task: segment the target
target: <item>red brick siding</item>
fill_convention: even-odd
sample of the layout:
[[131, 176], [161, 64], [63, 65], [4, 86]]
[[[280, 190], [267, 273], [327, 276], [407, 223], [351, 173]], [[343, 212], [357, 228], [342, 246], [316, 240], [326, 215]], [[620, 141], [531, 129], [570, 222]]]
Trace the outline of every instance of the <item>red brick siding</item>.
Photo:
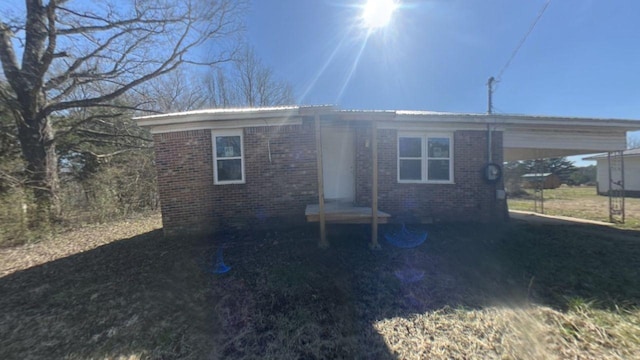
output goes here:
[[[159, 189], [164, 228], [167, 235], [210, 231], [221, 225], [249, 224], [253, 226], [268, 226], [305, 222], [304, 209], [307, 204], [317, 203], [317, 172], [314, 129], [313, 122], [305, 122], [301, 125], [244, 128], [243, 133], [246, 184], [214, 185], [211, 130], [202, 130], [167, 133], [154, 135]], [[486, 162], [486, 131], [455, 131], [454, 136], [454, 184], [397, 184], [397, 132], [393, 130], [378, 130], [379, 180], [379, 209], [395, 215], [410, 213], [424, 219], [482, 221], [497, 219], [504, 215], [504, 201], [495, 201], [495, 185], [486, 185], [481, 176], [481, 171]], [[366, 139], [370, 138], [370, 126], [356, 128], [356, 204], [370, 207], [371, 199], [371, 148], [366, 146]], [[494, 132], [494, 163], [502, 164], [502, 132]]]
[[213, 177], [211, 139], [210, 131], [200, 130], [196, 131], [190, 131], [159, 134], [154, 135], [158, 184], [164, 229], [167, 234], [172, 230], [190, 229], [196, 231], [204, 230], [211, 221], [211, 215], [213, 211], [212, 192]]
[[[396, 215], [412, 215], [424, 220], [441, 221], [481, 221], [500, 220], [504, 215], [504, 201], [495, 200], [496, 185], [486, 184], [482, 177], [481, 173], [487, 159], [487, 137], [485, 131], [455, 131], [453, 136], [454, 176], [454, 184], [405, 184], [397, 182], [397, 130], [378, 130], [379, 183], [378, 196], [380, 210]], [[371, 135], [370, 128], [360, 128], [357, 133], [356, 176], [356, 201], [358, 205], [369, 206], [371, 202], [371, 149], [366, 146], [366, 141]], [[493, 141], [493, 162], [502, 164], [502, 132], [494, 132]], [[502, 188], [500, 183], [497, 188]]]
[[[158, 181], [165, 234], [175, 235], [181, 232], [207, 232], [222, 224], [235, 225], [239, 222], [267, 226], [274, 223], [304, 222], [304, 209], [308, 203], [317, 203], [317, 177], [315, 155], [315, 139], [313, 123], [299, 125], [245, 128], [243, 132], [243, 146], [245, 158], [245, 184], [214, 185], [211, 131], [205, 130], [179, 132], [154, 135], [158, 173]], [[271, 151], [271, 162], [269, 158], [269, 147]]]

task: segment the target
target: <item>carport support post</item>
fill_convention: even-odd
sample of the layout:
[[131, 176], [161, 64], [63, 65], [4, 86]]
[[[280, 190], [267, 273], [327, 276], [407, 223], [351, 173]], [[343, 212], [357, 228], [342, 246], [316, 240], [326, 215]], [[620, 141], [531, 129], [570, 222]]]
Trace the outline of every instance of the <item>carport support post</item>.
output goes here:
[[324, 205], [324, 196], [323, 173], [322, 145], [320, 119], [319, 114], [315, 114], [314, 120], [315, 124], [316, 155], [317, 162], [318, 190], [319, 212], [320, 237], [319, 246], [320, 248], [325, 249], [329, 247], [329, 244], [326, 238], [326, 227]]
[[371, 231], [372, 235], [370, 246], [371, 249], [380, 249], [380, 246], [378, 242], [378, 175], [378, 157], [377, 134], [377, 122], [372, 120], [372, 137], [371, 141], [372, 157], [372, 167], [373, 171], [372, 178], [372, 198], [371, 202], [372, 214], [372, 219], [371, 223], [372, 225]]

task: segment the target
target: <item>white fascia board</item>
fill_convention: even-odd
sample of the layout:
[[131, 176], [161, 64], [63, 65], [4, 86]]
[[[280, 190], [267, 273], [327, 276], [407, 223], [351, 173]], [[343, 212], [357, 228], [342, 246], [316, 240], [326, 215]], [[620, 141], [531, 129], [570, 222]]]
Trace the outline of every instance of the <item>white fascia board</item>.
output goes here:
[[[527, 125], [535, 127], [543, 126], [556, 127], [583, 127], [606, 128], [621, 128], [629, 131], [640, 130], [640, 121], [636, 120], [614, 119], [584, 118], [562, 117], [527, 116], [519, 116], [499, 115], [500, 122], [506, 125]], [[489, 117], [497, 115], [485, 115]]]
[[329, 114], [334, 111], [334, 107], [329, 105], [320, 106], [289, 106], [265, 108], [219, 109], [200, 110], [177, 113], [154, 115], [133, 118], [139, 126], [149, 128], [151, 133], [161, 133], [192, 130], [209, 129], [219, 129], [267, 126], [295, 125], [302, 123], [302, 118], [306, 116]]
[[144, 127], [150, 127], [160, 125], [165, 125], [197, 122], [204, 121], [242, 120], [280, 117], [299, 116], [299, 107], [283, 107], [281, 108], [244, 109], [220, 109], [192, 111], [177, 113], [154, 115], [134, 118], [138, 125]]
[[411, 113], [398, 113], [394, 121], [401, 122], [411, 122], [434, 123], [472, 124], [481, 124], [486, 126], [487, 123], [492, 124], [497, 124], [501, 123], [494, 118], [489, 118], [483, 115], [472, 116], [461, 114], [439, 114], [427, 113], [423, 114], [411, 112]]
[[164, 125], [158, 125], [150, 126], [149, 130], [151, 134], [199, 130], [237, 129], [239, 128], [271, 126], [298, 125], [302, 124], [302, 117], [296, 116], [297, 117], [274, 118], [249, 119], [235, 120], [213, 120], [175, 123]]
[[366, 111], [346, 110], [336, 111], [337, 116], [339, 120], [350, 121], [388, 121], [392, 120], [396, 118], [396, 111]]
[[[466, 130], [486, 130], [486, 124], [453, 123], [441, 122], [408, 121], [404, 121], [400, 122], [396, 121], [380, 121], [378, 124], [378, 129], [406, 131], [443, 131], [448, 132]], [[492, 126], [492, 131], [501, 131], [501, 128]]]
[[573, 149], [586, 150], [593, 152], [613, 151], [626, 148], [626, 133], [623, 131], [602, 131], [602, 128], [600, 132], [578, 132], [574, 130], [569, 130], [563, 131], [557, 130], [517, 131], [505, 131], [503, 143], [505, 148], [538, 149], [548, 149], [569, 150]]
[[563, 130], [568, 131], [583, 131], [600, 132], [604, 129], [615, 129], [619, 131], [629, 131], [640, 130], [640, 121], [636, 120], [610, 119], [558, 117], [532, 116], [493, 114], [466, 114], [405, 111], [394, 112], [364, 112], [340, 113], [341, 119], [350, 120], [384, 120], [380, 124], [381, 128], [400, 128], [406, 126], [401, 124], [410, 123], [419, 126], [435, 126], [445, 128], [456, 127], [460, 129], [479, 129], [489, 124], [495, 130], [508, 132], [519, 128], [528, 129], [547, 129], [551, 131]]
[[[598, 154], [591, 156], [583, 158], [582, 160], [593, 160], [591, 161], [598, 160], [596, 161], [603, 160], [607, 160], [608, 158], [608, 153], [604, 153], [602, 154]], [[640, 154], [623, 154], [624, 159], [636, 157], [640, 157]]]
[[502, 125], [506, 127], [517, 126], [560, 128], [573, 127], [590, 127], [599, 129], [603, 128], [621, 128], [629, 131], [640, 130], [640, 120], [585, 118], [563, 117], [534, 116], [516, 115], [492, 114], [467, 114], [445, 113], [416, 112], [410, 111], [397, 111], [394, 120], [403, 122], [407, 121], [426, 122], [432, 123], [435, 122]]

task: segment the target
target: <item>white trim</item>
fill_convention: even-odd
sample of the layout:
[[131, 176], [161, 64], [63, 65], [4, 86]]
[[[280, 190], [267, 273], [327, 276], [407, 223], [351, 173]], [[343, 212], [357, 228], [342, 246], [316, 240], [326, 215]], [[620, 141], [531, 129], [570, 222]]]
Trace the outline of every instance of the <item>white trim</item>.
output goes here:
[[195, 122], [211, 120], [237, 120], [261, 118], [282, 117], [296, 116], [299, 115], [299, 107], [276, 107], [274, 108], [255, 108], [233, 109], [213, 109], [189, 111], [183, 112], [136, 117], [134, 118], [140, 126], [152, 126], [190, 122]]
[[229, 120], [217, 121], [219, 120], [210, 120], [199, 122], [191, 122], [162, 125], [155, 125], [149, 129], [152, 134], [153, 134], [199, 130], [214, 130], [235, 129], [251, 127], [279, 126], [290, 125], [302, 125], [302, 117], [292, 117], [290, 118], [273, 118], [238, 120], [233, 121]]
[[[446, 133], [423, 131], [403, 131], [397, 133], [396, 146], [397, 154], [396, 158], [397, 162], [397, 183], [403, 183], [428, 184], [454, 184], [454, 138], [453, 133]], [[421, 178], [420, 180], [400, 180], [400, 138], [421, 138], [421, 158], [402, 158], [405, 159], [417, 159], [421, 160], [422, 169]], [[445, 160], [448, 158], [429, 158], [428, 153], [428, 140], [431, 138], [447, 138], [449, 141], [449, 180], [428, 180], [428, 175], [429, 159], [441, 160]]]
[[[379, 129], [386, 129], [453, 132], [459, 130], [484, 130], [487, 124], [492, 125], [493, 130], [508, 133], [526, 133], [532, 130], [544, 130], [550, 132], [568, 134], [614, 132], [611, 136], [625, 138], [623, 132], [640, 130], [640, 121], [619, 119], [536, 116], [505, 114], [482, 114], [392, 110], [380, 111], [339, 110], [332, 106], [282, 106], [284, 107], [229, 109], [211, 109], [138, 117], [134, 118], [138, 125], [147, 128], [153, 134], [193, 130], [238, 128], [262, 126], [273, 126], [295, 124], [301, 124], [304, 117], [320, 116], [324, 117], [323, 122], [330, 119], [341, 121], [369, 122], [374, 121], [380, 122]], [[607, 151], [607, 148], [595, 149], [595, 151]]]
[[[380, 121], [379, 123], [378, 129], [385, 130], [395, 130], [409, 132], [413, 131], [418, 132], [432, 131], [449, 133], [450, 132], [465, 130], [478, 131], [486, 131], [486, 123], [482, 124], [446, 123], [448, 122], [425, 122], [409, 121], [405, 122], [393, 121]], [[492, 124], [492, 130], [497, 131], [503, 131], [504, 127], [499, 125], [493, 126]]]
[[577, 130], [569, 131], [534, 130], [528, 129], [524, 130], [514, 129], [505, 133], [503, 141], [504, 147], [509, 148], [530, 148], [577, 149], [590, 149], [596, 152], [598, 151], [615, 150], [626, 147], [626, 134], [622, 131], [612, 131], [609, 129], [601, 129], [596, 132], [578, 132]]
[[448, 113], [442, 112], [390, 110], [386, 111], [371, 111], [339, 110], [332, 106], [285, 106], [283, 107], [231, 109], [211, 109], [137, 117], [133, 118], [140, 126], [152, 128], [156, 126], [206, 122], [232, 121], [238, 125], [244, 121], [269, 118], [292, 118], [316, 115], [334, 116], [338, 119], [346, 121], [383, 121], [387, 127], [394, 123], [445, 124], [455, 124], [459, 126], [471, 126], [491, 124], [498, 126], [518, 127], [523, 126], [576, 129], [580, 128], [593, 130], [618, 128], [624, 131], [631, 131], [640, 130], [640, 121], [624, 119], [590, 118], [501, 114]]
[[[246, 182], [245, 173], [245, 153], [244, 148], [243, 129], [235, 129], [233, 130], [212, 130], [211, 132], [213, 159], [214, 183], [216, 185], [239, 184], [243, 184]], [[241, 180], [221, 181], [218, 180], [218, 174], [216, 141], [216, 137], [224, 137], [227, 136], [240, 136], [240, 149], [241, 155], [238, 157], [226, 158], [222, 158], [219, 160], [234, 160], [241, 159]]]

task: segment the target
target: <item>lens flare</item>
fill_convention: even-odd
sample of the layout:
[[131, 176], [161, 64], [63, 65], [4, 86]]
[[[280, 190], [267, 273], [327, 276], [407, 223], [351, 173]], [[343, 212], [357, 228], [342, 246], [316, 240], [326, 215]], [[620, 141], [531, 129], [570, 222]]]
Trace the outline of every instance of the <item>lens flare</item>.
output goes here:
[[362, 17], [361, 17], [363, 25], [369, 30], [373, 30], [386, 27], [392, 19], [393, 14], [398, 7], [398, 3], [394, 0], [368, 0], [363, 7]]

